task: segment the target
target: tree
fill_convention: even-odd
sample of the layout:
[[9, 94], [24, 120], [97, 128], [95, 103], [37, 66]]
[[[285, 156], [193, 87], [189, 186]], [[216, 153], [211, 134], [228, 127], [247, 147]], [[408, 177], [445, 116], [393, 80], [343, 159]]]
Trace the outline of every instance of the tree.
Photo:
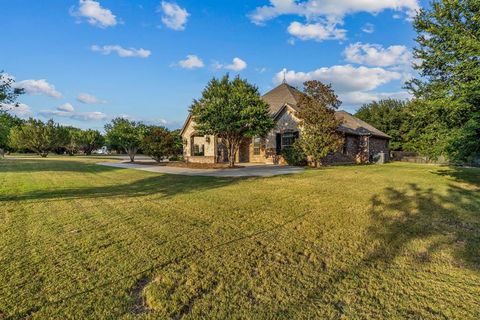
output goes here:
[[119, 147], [123, 149], [129, 156], [131, 162], [133, 162], [136, 154], [139, 148], [146, 131], [146, 127], [141, 123], [133, 121], [128, 120], [123, 118], [117, 118], [112, 120], [110, 124], [105, 125], [106, 137], [107, 143], [111, 146]]
[[105, 142], [104, 138], [99, 131], [90, 129], [86, 130], [82, 130], [76, 134], [76, 139], [80, 149], [87, 155], [91, 155], [93, 151], [103, 146]]
[[10, 107], [11, 105], [18, 106], [16, 100], [19, 95], [24, 93], [24, 90], [19, 88], [14, 88], [14, 82], [15, 82], [14, 78], [6, 74], [2, 71], [0, 71], [0, 109]]
[[181, 134], [181, 129], [177, 129], [169, 132], [171, 134], [174, 141], [174, 143], [173, 156], [177, 157], [182, 155], [183, 153], [183, 140]]
[[405, 101], [393, 99], [384, 99], [386, 100], [375, 101], [364, 105], [356, 112], [355, 116], [364, 121], [370, 124], [376, 128], [386, 133], [392, 137], [390, 141], [390, 148], [393, 150], [403, 150], [403, 146], [405, 141], [408, 130], [408, 124], [406, 112], [407, 102]]
[[330, 85], [326, 85], [318, 81], [308, 81], [304, 83], [304, 94], [300, 99], [298, 117], [301, 120], [299, 124], [302, 129], [300, 138], [297, 143], [301, 146], [305, 153], [314, 164], [316, 168], [330, 152], [336, 152], [342, 145], [344, 141], [344, 137], [339, 134], [337, 130], [340, 123], [335, 117], [335, 111], [341, 103], [337, 96], [334, 92]]
[[142, 151], [146, 154], [153, 158], [155, 161], [160, 162], [165, 158], [174, 155], [175, 151], [175, 141], [171, 133], [167, 129], [163, 127], [153, 126], [149, 127], [145, 136], [142, 141], [141, 146]]
[[10, 145], [19, 149], [28, 149], [35, 152], [42, 157], [47, 157], [48, 153], [60, 145], [59, 140], [59, 130], [60, 126], [51, 120], [45, 123], [39, 120], [30, 119], [21, 126], [12, 128], [10, 135]]
[[17, 127], [21, 125], [23, 122], [21, 119], [15, 116], [11, 115], [6, 112], [2, 111], [0, 111], [0, 157], [4, 157], [4, 150], [8, 148], [8, 147], [10, 132], [13, 127]]
[[[414, 52], [414, 56], [418, 62], [414, 67], [420, 73], [420, 78], [414, 79], [407, 83], [407, 87], [414, 93], [416, 99], [421, 101], [413, 103], [410, 110], [416, 123], [414, 130], [415, 135], [411, 133], [412, 141], [416, 141], [424, 153], [434, 158], [441, 154], [446, 155], [454, 161], [466, 161], [476, 155], [466, 153], [458, 149], [463, 145], [470, 144], [471, 139], [480, 144], [480, 136], [474, 134], [480, 132], [480, 123], [471, 119], [477, 119], [480, 112], [480, 21], [478, 17], [480, 10], [480, 2], [476, 0], [433, 0], [429, 9], [422, 9], [415, 18], [414, 26], [418, 34], [416, 41], [418, 45]], [[476, 152], [477, 147], [469, 148], [470, 152]]]
[[81, 145], [81, 140], [82, 130], [78, 128], [72, 127], [64, 127], [68, 134], [68, 137], [66, 141], [63, 146], [68, 154], [72, 156], [76, 154], [80, 149]]
[[235, 166], [235, 158], [241, 144], [246, 138], [257, 136], [263, 136], [274, 127], [274, 123], [269, 113], [268, 105], [261, 98], [257, 87], [256, 87], [237, 76], [231, 81], [228, 74], [220, 79], [213, 78], [208, 84], [202, 93], [202, 97], [198, 100], [194, 100], [190, 110], [196, 125], [195, 129], [201, 134], [210, 135], [214, 135], [223, 140], [228, 151], [229, 167]]

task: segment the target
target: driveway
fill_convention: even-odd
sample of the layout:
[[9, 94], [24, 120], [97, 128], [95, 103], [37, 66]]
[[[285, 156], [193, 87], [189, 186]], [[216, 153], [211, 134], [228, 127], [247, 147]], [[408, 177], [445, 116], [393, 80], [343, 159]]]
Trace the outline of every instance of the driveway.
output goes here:
[[96, 164], [119, 168], [132, 169], [169, 174], [173, 174], [193, 176], [229, 177], [266, 177], [278, 175], [290, 174], [300, 172], [304, 170], [303, 168], [288, 166], [253, 164], [246, 165], [245, 167], [232, 169], [195, 169], [187, 168], [152, 165], [129, 163], [102, 162]]

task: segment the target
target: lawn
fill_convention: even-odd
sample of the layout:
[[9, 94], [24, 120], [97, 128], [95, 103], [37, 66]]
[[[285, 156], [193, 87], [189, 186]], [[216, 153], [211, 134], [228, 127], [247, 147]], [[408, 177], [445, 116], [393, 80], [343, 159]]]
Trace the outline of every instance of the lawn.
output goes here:
[[437, 319], [480, 319], [480, 170], [396, 163], [385, 165], [333, 167], [273, 178], [219, 178], [164, 175], [95, 165], [96, 158], [66, 157], [39, 159], [32, 158], [0, 160], [0, 318], [62, 319], [239, 318], [261, 319], [284, 318], [373, 319], [392, 318]]

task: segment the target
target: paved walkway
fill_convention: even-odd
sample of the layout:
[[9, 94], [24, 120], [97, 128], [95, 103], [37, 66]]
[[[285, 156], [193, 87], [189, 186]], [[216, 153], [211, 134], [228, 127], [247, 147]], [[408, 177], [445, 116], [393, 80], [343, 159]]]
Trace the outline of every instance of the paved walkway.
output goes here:
[[103, 162], [96, 164], [101, 165], [119, 168], [143, 170], [144, 171], [172, 174], [195, 176], [229, 177], [264, 177], [296, 173], [305, 170], [302, 168], [289, 166], [269, 165], [252, 165], [250, 164], [242, 168], [228, 169], [196, 169], [177, 167], [128, 163]]

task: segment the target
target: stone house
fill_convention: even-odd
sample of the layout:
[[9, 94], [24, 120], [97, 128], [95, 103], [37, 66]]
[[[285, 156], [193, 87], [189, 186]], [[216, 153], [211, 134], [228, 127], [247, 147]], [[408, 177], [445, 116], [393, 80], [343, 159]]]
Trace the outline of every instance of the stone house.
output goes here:
[[[285, 82], [263, 95], [262, 99], [269, 105], [271, 115], [276, 123], [276, 127], [264, 137], [258, 137], [246, 139], [239, 148], [236, 161], [242, 163], [284, 163], [281, 153], [283, 149], [290, 147], [301, 134], [301, 130], [298, 125], [300, 120], [296, 117], [299, 101], [302, 93]], [[391, 137], [345, 111], [336, 111], [336, 118], [342, 121], [338, 129], [344, 137], [345, 141], [341, 149], [327, 156], [325, 161], [332, 164], [380, 163], [389, 161], [389, 141]], [[184, 147], [184, 156], [187, 162], [210, 163], [217, 163], [228, 162], [228, 155], [226, 147], [220, 138], [212, 135], [201, 135], [196, 132], [194, 120], [189, 114], [181, 131]]]

